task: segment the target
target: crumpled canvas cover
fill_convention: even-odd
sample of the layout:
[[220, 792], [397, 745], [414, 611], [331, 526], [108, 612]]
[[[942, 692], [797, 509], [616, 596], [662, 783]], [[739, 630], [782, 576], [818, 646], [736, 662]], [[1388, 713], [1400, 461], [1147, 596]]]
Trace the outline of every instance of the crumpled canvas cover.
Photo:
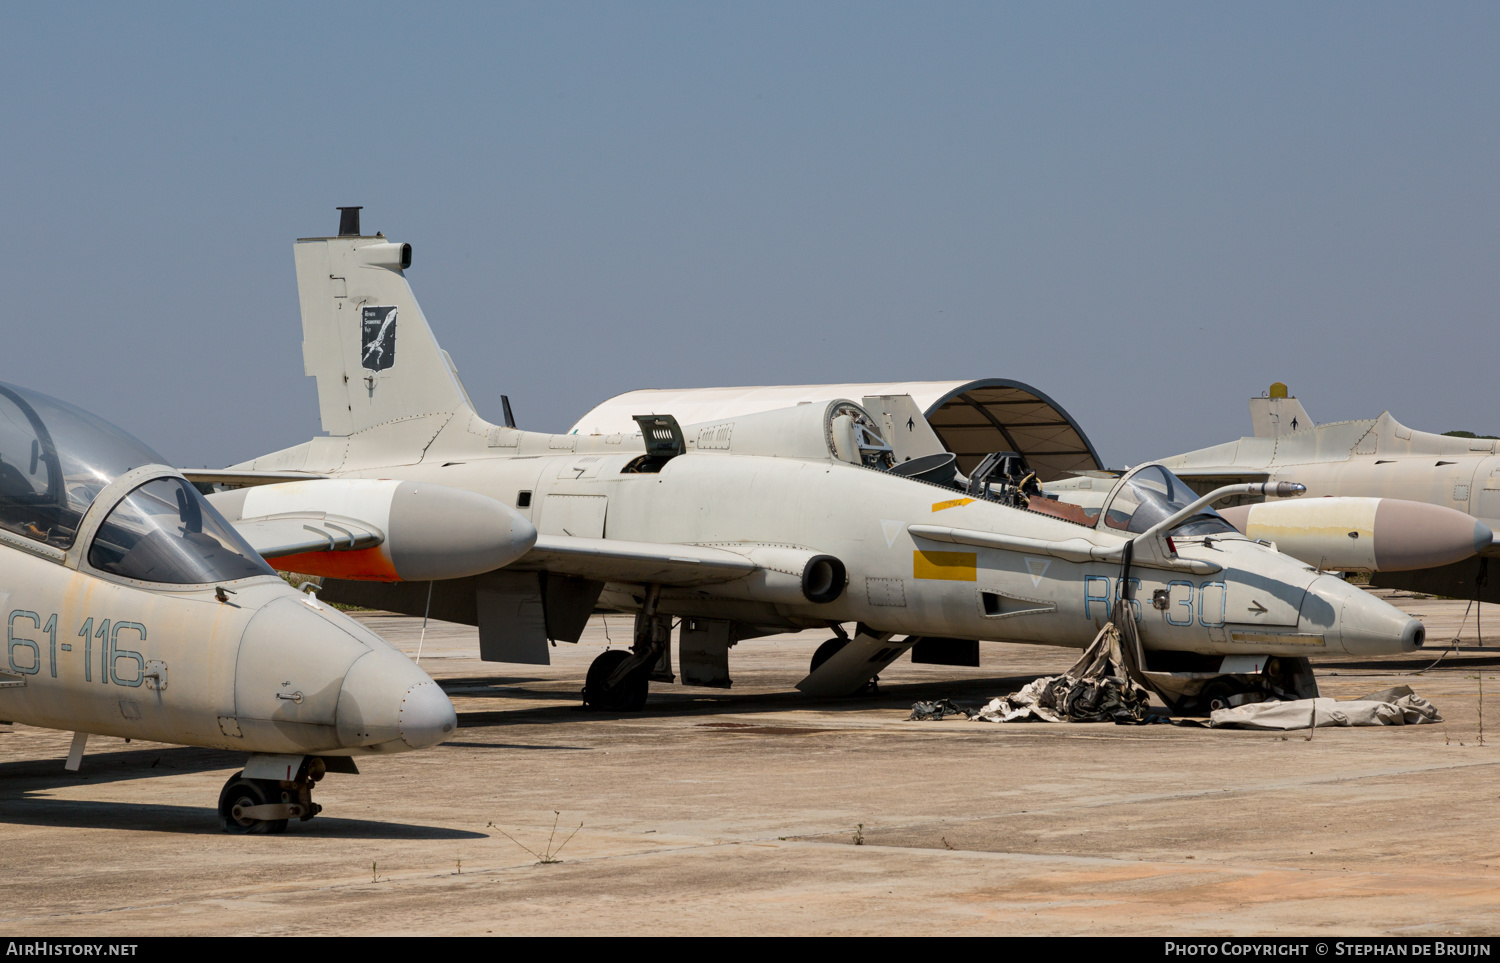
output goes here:
[[971, 716], [976, 721], [999, 722], [1039, 721], [1052, 722], [1115, 722], [1123, 724], [1137, 724], [1145, 721], [1149, 698], [1147, 691], [1130, 679], [1121, 647], [1120, 633], [1113, 623], [1107, 623], [1072, 668], [1062, 675], [1037, 679], [1011, 695], [995, 698]]
[[1317, 727], [1412, 725], [1441, 722], [1442, 717], [1430, 702], [1414, 693], [1409, 686], [1399, 686], [1355, 700], [1339, 701], [1331, 698], [1250, 704], [1213, 711], [1210, 721], [1210, 727], [1267, 730], [1287, 730], [1311, 728], [1315, 718]]

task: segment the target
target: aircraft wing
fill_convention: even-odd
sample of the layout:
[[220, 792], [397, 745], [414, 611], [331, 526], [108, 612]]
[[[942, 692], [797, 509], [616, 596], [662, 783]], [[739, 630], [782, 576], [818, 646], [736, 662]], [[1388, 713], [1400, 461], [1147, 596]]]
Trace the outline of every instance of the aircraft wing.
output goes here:
[[683, 586], [732, 581], [757, 570], [761, 566], [746, 556], [721, 549], [689, 545], [588, 538], [560, 535], [540, 535], [531, 551], [510, 567], [521, 569], [538, 569], [602, 581], [647, 582]]
[[367, 524], [343, 517], [331, 518], [322, 513], [291, 514], [236, 520], [233, 524], [235, 529], [265, 559], [310, 552], [329, 551], [348, 551], [374, 547], [384, 541], [384, 534]]
[[183, 469], [182, 474], [190, 482], [197, 484], [221, 484], [238, 487], [274, 484], [295, 481], [307, 481], [327, 477], [319, 473], [295, 471], [255, 471], [243, 470]]

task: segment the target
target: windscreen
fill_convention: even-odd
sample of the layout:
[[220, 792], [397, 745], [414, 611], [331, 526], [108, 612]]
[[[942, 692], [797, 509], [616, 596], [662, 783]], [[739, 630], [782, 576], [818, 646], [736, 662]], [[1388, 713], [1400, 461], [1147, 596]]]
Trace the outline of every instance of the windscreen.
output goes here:
[[175, 584], [193, 584], [226, 581], [260, 575], [276, 574], [199, 493], [182, 478], [162, 477], [146, 483], [131, 491], [106, 517], [89, 549], [89, 564], [101, 571], [141, 581]]
[[[1109, 528], [1134, 534], [1143, 533], [1189, 505], [1200, 496], [1171, 472], [1160, 465], [1149, 465], [1125, 477], [1119, 484], [1105, 511], [1104, 522]], [[1211, 509], [1205, 508], [1175, 527], [1166, 534], [1184, 536], [1237, 533], [1233, 526]]]

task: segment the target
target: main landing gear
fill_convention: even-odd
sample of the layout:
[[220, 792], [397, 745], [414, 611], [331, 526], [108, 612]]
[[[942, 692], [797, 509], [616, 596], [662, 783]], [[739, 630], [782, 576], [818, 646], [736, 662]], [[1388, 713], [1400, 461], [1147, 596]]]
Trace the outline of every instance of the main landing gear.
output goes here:
[[[850, 643], [849, 637], [838, 627], [840, 634], [821, 643], [811, 656], [809, 674], [816, 672], [820, 667]], [[873, 696], [879, 694], [879, 676], [875, 675], [859, 685], [859, 687], [848, 694], [852, 696]]]
[[311, 800], [312, 787], [323, 778], [328, 770], [322, 757], [303, 757], [292, 779], [252, 778], [245, 774], [272, 768], [262, 761], [268, 759], [283, 760], [290, 757], [253, 757], [246, 769], [231, 776], [221, 791], [218, 802], [218, 813], [223, 831], [233, 834], [277, 834], [285, 831], [291, 818], [308, 821], [321, 812], [322, 807]]
[[587, 672], [584, 690], [584, 702], [586, 707], [611, 711], [638, 711], [644, 707], [649, 691], [649, 663], [639, 663], [631, 651], [617, 649], [604, 652], [592, 662]]
[[671, 616], [657, 614], [660, 586], [653, 585], [649, 588], [641, 611], [636, 616], [632, 650], [607, 650], [595, 659], [587, 672], [583, 694], [583, 707], [610, 711], [638, 711], [645, 706], [651, 678], [673, 681], [670, 656]]

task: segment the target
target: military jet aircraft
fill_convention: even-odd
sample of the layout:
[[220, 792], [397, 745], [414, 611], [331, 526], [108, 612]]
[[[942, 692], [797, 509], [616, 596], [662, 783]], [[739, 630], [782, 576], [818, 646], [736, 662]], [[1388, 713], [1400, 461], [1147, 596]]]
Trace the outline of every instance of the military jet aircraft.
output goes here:
[[36, 391], [0, 383], [0, 607], [7, 624], [7, 653], [0, 671], [0, 718], [75, 733], [65, 768], [79, 769], [90, 733], [242, 752], [249, 760], [225, 785], [217, 802], [220, 821], [228, 833], [281, 832], [291, 818], [310, 819], [322, 809], [310, 796], [326, 772], [355, 773], [357, 756], [407, 751], [441, 743], [456, 726], [455, 710], [440, 688], [404, 654], [314, 597], [297, 592], [274, 572], [182, 475], [137, 439], [93, 415]]
[[[358, 478], [462, 489], [505, 503], [531, 520], [540, 534], [523, 558], [484, 574], [422, 583], [372, 572], [340, 578], [339, 546], [299, 556], [296, 570], [326, 576], [323, 597], [477, 625], [482, 659], [544, 664], [550, 641], [576, 641], [595, 607], [636, 614], [634, 646], [602, 653], [587, 673], [585, 700], [596, 707], [641, 707], [651, 678], [674, 679], [670, 635], [679, 619], [678, 659], [684, 683], [729, 686], [728, 649], [755, 636], [807, 629], [833, 630], [798, 687], [811, 694], [842, 695], [856, 691], [907, 650], [923, 646], [926, 661], [976, 665], [979, 640], [1085, 646], [1115, 610], [1138, 620], [1143, 672], [1170, 703], [1188, 706], [1221, 681], [1260, 692], [1313, 689], [1308, 652], [1384, 653], [1410, 650], [1423, 642], [1422, 624], [1341, 581], [1240, 535], [1210, 508], [1217, 501], [1264, 487], [1239, 485], [1200, 498], [1164, 468], [1146, 465], [1096, 491], [1048, 498], [1018, 457], [997, 452], [960, 476], [950, 454], [897, 462], [873, 415], [850, 399], [836, 399], [683, 427], [668, 415], [640, 415], [638, 433], [548, 435], [490, 423], [476, 413], [447, 354], [440, 349], [406, 279], [412, 247], [362, 233], [347, 209], [339, 236], [301, 239], [294, 248], [302, 315], [305, 372], [316, 378], [324, 436], [197, 479], [220, 486], [315, 486]], [[244, 519], [241, 490], [210, 495], [232, 520]]]
[[[1296, 479], [1312, 497], [1289, 512], [1273, 500], [1239, 507], [1226, 514], [1251, 535], [1285, 542], [1321, 528], [1343, 538], [1348, 548], [1370, 553], [1370, 564], [1348, 566], [1373, 571], [1372, 584], [1458, 598], [1500, 603], [1500, 580], [1489, 579], [1489, 560], [1500, 553], [1492, 533], [1500, 529], [1500, 450], [1495, 439], [1442, 435], [1407, 428], [1385, 411], [1379, 418], [1317, 425], [1285, 384], [1275, 383], [1263, 397], [1250, 399], [1254, 436], [1164, 459], [1162, 463], [1200, 491], [1226, 484]], [[1390, 561], [1381, 565], [1375, 558], [1383, 550]]]

